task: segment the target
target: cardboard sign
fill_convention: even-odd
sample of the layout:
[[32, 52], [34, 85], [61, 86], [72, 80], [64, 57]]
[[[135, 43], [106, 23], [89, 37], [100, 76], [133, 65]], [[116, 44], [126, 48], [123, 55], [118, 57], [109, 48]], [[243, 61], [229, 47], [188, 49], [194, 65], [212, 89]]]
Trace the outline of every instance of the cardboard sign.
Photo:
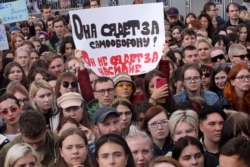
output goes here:
[[5, 27], [4, 25], [0, 24], [0, 50], [5, 50], [9, 49], [9, 46], [6, 34]]
[[70, 20], [71, 22], [74, 41], [77, 49], [82, 51], [82, 58], [87, 68], [91, 68], [98, 76], [113, 76], [118, 73], [125, 72], [131, 75], [136, 75], [146, 73], [154, 69], [157, 65], [162, 55], [162, 49], [165, 39], [163, 8], [163, 3], [149, 3], [151, 4], [117, 6], [113, 7], [103, 7], [99, 8], [70, 11]]
[[1, 12], [0, 18], [2, 19], [2, 23], [5, 24], [9, 23], [22, 21], [24, 20], [28, 20], [28, 12], [26, 4], [26, 0], [18, 0], [14, 1], [5, 3], [0, 3], [0, 14]]

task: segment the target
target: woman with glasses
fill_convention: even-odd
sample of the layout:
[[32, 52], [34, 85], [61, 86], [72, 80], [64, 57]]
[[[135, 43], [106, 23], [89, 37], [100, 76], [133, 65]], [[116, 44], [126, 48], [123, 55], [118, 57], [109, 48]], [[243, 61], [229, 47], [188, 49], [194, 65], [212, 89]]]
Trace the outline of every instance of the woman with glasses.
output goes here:
[[198, 103], [202, 106], [207, 105], [212, 105], [216, 103], [219, 99], [219, 97], [213, 92], [206, 90], [202, 90], [201, 85], [202, 72], [200, 68], [197, 64], [185, 64], [182, 68], [182, 78], [185, 90], [174, 95], [174, 98], [177, 104], [182, 104], [185, 102], [194, 101]]
[[8, 85], [6, 89], [6, 93], [9, 93], [15, 96], [18, 100], [20, 107], [20, 109], [22, 113], [26, 111], [27, 111], [28, 106], [29, 102], [29, 94], [27, 89], [22, 85], [21, 85], [19, 81], [11, 81]]
[[31, 105], [32, 105], [33, 109], [41, 113], [42, 113], [46, 120], [46, 123], [51, 130], [54, 131], [55, 131], [59, 123], [59, 111], [56, 105], [56, 100], [53, 92], [53, 88], [49, 85], [49, 83], [44, 80], [40, 79], [35, 81], [30, 85], [29, 93]]
[[154, 157], [164, 155], [168, 153], [171, 149], [173, 145], [171, 141], [171, 136], [169, 132], [169, 122], [167, 114], [167, 111], [162, 107], [158, 105], [156, 105], [149, 108], [146, 113], [145, 116], [142, 128], [144, 130], [149, 134], [153, 142], [153, 153]]
[[[4, 124], [1, 128], [0, 130], [0, 134], [4, 135], [9, 141], [11, 141], [17, 136], [20, 134], [19, 129], [19, 122], [21, 111], [19, 102], [17, 98], [11, 94], [7, 93], [4, 93], [0, 98], [0, 117], [4, 120]], [[2, 142], [2, 140], [0, 144], [1, 146]]]
[[228, 74], [228, 77], [226, 82], [225, 85], [223, 93], [224, 93], [224, 98], [220, 99], [220, 101], [218, 101], [216, 105], [223, 107], [221, 108], [232, 109], [248, 113], [250, 112], [250, 71], [248, 67], [244, 64], [235, 64], [231, 69]]
[[111, 102], [110, 106], [116, 108], [116, 109], [120, 115], [120, 122], [122, 129], [122, 136], [124, 136], [125, 137], [128, 133], [130, 125], [131, 125], [133, 113], [131, 103], [127, 98], [117, 97]]

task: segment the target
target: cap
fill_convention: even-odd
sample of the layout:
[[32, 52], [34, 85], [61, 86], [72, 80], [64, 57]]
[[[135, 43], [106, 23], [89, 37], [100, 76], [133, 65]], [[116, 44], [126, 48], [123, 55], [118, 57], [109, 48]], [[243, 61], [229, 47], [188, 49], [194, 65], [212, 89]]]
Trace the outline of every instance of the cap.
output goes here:
[[21, 33], [21, 28], [17, 26], [11, 26], [9, 29], [10, 34], [12, 31], [19, 30]]
[[76, 106], [81, 106], [83, 102], [83, 98], [82, 98], [81, 94], [74, 92], [68, 92], [64, 94], [57, 99], [57, 102], [58, 106], [64, 109], [69, 107]]
[[105, 106], [98, 108], [94, 114], [93, 120], [93, 124], [96, 125], [98, 123], [103, 123], [106, 118], [107, 118], [107, 116], [112, 114], [117, 116], [118, 118], [119, 116], [119, 114], [115, 108], [108, 106]]
[[172, 7], [167, 10], [167, 15], [171, 17], [172, 16], [178, 16], [179, 14], [178, 9], [174, 7]]
[[114, 85], [117, 85], [119, 82], [124, 81], [130, 82], [133, 83], [132, 79], [131, 78], [127, 73], [122, 72], [120, 73], [119, 73], [115, 76], [113, 78]]

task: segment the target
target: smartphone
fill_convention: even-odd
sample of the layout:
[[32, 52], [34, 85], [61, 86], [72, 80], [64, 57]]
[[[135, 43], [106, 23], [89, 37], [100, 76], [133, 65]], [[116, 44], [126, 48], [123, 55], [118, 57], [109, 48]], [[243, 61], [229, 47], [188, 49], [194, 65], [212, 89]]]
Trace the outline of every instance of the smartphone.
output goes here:
[[156, 88], [160, 88], [161, 87], [167, 83], [167, 79], [165, 78], [160, 78], [156, 80]]

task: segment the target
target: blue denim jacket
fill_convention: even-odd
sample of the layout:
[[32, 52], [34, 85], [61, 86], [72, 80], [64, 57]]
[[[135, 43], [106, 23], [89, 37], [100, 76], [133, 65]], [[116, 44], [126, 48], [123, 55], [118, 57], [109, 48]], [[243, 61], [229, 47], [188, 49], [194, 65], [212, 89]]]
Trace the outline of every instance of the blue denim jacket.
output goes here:
[[[209, 91], [205, 90], [201, 90], [201, 97], [203, 97], [209, 106], [210, 105], [214, 105], [219, 99], [218, 95], [216, 93]], [[189, 100], [187, 96], [186, 91], [182, 91], [182, 92], [175, 94], [174, 97], [175, 101], [178, 105], [184, 102], [187, 102]]]

